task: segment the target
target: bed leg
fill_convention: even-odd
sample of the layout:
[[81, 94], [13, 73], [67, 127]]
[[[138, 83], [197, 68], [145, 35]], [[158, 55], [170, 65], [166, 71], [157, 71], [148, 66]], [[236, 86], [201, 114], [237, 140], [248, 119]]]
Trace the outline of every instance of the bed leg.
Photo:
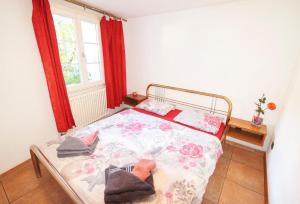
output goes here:
[[37, 178], [40, 178], [41, 176], [41, 172], [38, 158], [32, 150], [30, 150], [31, 160], [33, 164], [34, 170]]

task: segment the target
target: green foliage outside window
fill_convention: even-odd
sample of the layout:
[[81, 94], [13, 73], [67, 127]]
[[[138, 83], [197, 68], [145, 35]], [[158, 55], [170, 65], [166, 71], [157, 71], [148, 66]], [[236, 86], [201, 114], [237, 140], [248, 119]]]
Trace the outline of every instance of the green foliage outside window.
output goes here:
[[73, 20], [69, 18], [61, 16], [54, 15], [54, 19], [57, 37], [60, 57], [60, 60], [62, 65], [62, 69], [65, 81], [67, 85], [76, 84], [80, 83], [81, 79], [80, 78], [80, 70], [78, 58], [78, 52], [77, 48], [76, 35], [75, 26]]

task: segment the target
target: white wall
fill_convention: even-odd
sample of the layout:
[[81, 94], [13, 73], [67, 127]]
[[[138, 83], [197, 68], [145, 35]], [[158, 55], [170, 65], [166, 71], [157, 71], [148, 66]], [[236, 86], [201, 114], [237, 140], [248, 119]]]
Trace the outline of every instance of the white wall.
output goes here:
[[0, 108], [0, 174], [23, 161], [29, 158], [29, 148], [30, 144], [39, 144], [56, 137], [57, 133], [54, 120], [42, 65], [35, 38], [31, 21], [32, 5], [31, 1], [27, 0], [11, 0], [9, 1], [1, 1], [0, 12]]
[[294, 80], [290, 89], [290, 94], [288, 98], [288, 102], [285, 107], [282, 113], [278, 124], [275, 130], [275, 144], [274, 149], [269, 151], [267, 159], [269, 198], [270, 204], [280, 204], [284, 203], [293, 204], [298, 204], [300, 201], [300, 196], [299, 192], [300, 186], [300, 162], [299, 158], [300, 152], [300, 135], [299, 131], [300, 117], [300, 61], [299, 62], [298, 71], [295, 75]]
[[[287, 86], [299, 52], [300, 44], [300, 23], [299, 19], [300, 1], [294, 0], [279, 0], [275, 1], [267, 0], [251, 0], [247, 1], [235, 1], [229, 3], [172, 13], [129, 19], [125, 29], [127, 63], [128, 91], [136, 90], [144, 94], [147, 83], [155, 82], [222, 94], [227, 96], [233, 101], [233, 116], [250, 119], [254, 112], [254, 101], [264, 93], [281, 108], [285, 99]], [[278, 118], [279, 111], [267, 113], [265, 123], [269, 125], [270, 133]]]

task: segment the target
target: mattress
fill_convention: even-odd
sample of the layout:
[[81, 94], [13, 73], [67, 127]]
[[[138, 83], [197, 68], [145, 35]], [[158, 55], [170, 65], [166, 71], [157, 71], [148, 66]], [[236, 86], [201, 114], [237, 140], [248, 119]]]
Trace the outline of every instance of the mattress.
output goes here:
[[104, 196], [105, 182], [104, 171], [109, 165], [122, 166], [133, 164], [137, 162], [141, 159], [152, 159], [156, 161], [157, 167], [153, 174], [155, 188], [156, 194], [136, 203], [201, 203], [209, 178], [213, 174], [218, 158], [223, 154], [221, 143], [217, 137], [213, 137], [209, 134], [157, 117], [143, 113], [134, 109], [130, 109], [121, 112], [75, 131], [89, 131], [87, 132], [99, 131], [99, 142], [94, 153], [89, 156], [83, 156], [64, 158], [58, 158], [56, 154], [56, 149], [59, 145], [67, 136], [64, 136], [56, 140], [50, 141], [46, 144], [39, 147], [43, 154], [76, 193], [85, 203], [96, 204], [100, 204], [104, 203]]

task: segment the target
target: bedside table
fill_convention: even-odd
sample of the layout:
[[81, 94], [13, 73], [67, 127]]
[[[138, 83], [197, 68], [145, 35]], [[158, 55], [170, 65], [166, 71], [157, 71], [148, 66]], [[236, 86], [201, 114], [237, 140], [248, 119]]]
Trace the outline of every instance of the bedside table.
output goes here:
[[125, 96], [124, 103], [127, 105], [131, 106], [135, 106], [137, 105], [146, 99], [147, 99], [147, 97], [142, 95], [133, 96], [132, 94], [127, 94], [129, 95]]
[[226, 135], [236, 139], [244, 141], [253, 144], [261, 146], [265, 145], [264, 144], [265, 139], [267, 135], [267, 126], [263, 125], [259, 127], [252, 125], [250, 121], [248, 121], [232, 117], [229, 122], [228, 125], [228, 131]]

